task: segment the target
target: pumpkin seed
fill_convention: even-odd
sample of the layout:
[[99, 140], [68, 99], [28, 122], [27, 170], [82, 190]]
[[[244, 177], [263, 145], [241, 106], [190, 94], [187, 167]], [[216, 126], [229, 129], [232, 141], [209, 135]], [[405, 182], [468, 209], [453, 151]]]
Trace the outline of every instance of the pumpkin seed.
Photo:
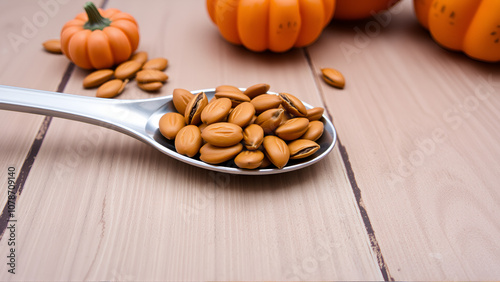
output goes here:
[[164, 58], [155, 58], [146, 62], [142, 67], [142, 69], [153, 69], [162, 71], [166, 69], [168, 65], [168, 60]]
[[177, 88], [173, 90], [173, 100], [174, 106], [179, 113], [184, 113], [187, 105], [194, 97], [194, 95], [189, 91], [184, 89], [178, 88]]
[[283, 120], [284, 112], [286, 112], [282, 109], [278, 108], [279, 109], [271, 109], [264, 112], [259, 115], [255, 121], [255, 123], [261, 126], [266, 134], [272, 134], [276, 128], [277, 128], [282, 124]]
[[186, 107], [184, 115], [186, 124], [191, 125], [197, 125], [200, 123], [201, 119], [201, 113], [208, 103], [208, 100], [204, 92], [200, 92], [192, 99]]
[[270, 89], [270, 85], [263, 83], [260, 84], [252, 85], [245, 90], [244, 93], [246, 95], [251, 99], [252, 99], [262, 94], [265, 94]]
[[249, 150], [257, 150], [261, 145], [263, 141], [264, 137], [264, 131], [261, 126], [260, 126], [256, 124], [252, 124], [248, 126], [247, 126], [243, 132], [243, 136], [244, 144], [248, 151]]
[[264, 158], [264, 154], [260, 151], [242, 151], [244, 152], [240, 152], [235, 158], [234, 161], [237, 166], [241, 168], [248, 169], [254, 169], [259, 167], [262, 163]]
[[175, 148], [178, 153], [184, 155], [191, 157], [195, 156], [199, 152], [201, 145], [202, 147], [202, 142], [201, 133], [198, 127], [194, 125], [188, 125], [179, 130], [176, 136], [175, 141]]
[[298, 138], [304, 134], [307, 130], [309, 124], [309, 120], [306, 118], [294, 118], [287, 121], [283, 124], [278, 127], [275, 131], [275, 134], [281, 138], [282, 139], [288, 141], [294, 140]]
[[217, 86], [215, 90], [215, 93], [220, 92], [230, 92], [243, 93], [240, 89], [234, 86], [230, 85], [219, 85], [221, 86]]
[[119, 64], [115, 70], [114, 76], [119, 79], [121, 79], [132, 78], [141, 68], [141, 63], [137, 61], [132, 60], [121, 63], [120, 66]]
[[293, 95], [286, 93], [279, 93], [279, 96], [282, 100], [282, 104], [285, 109], [291, 114], [298, 117], [303, 117], [307, 115], [307, 109], [299, 99]]
[[320, 121], [311, 121], [308, 126], [307, 130], [306, 131], [300, 138], [302, 139], [306, 139], [314, 141], [318, 140], [322, 135], [324, 130], [324, 124]]
[[255, 112], [260, 113], [273, 108], [277, 108], [282, 102], [281, 98], [277, 95], [269, 94], [261, 94], [251, 100], [251, 104], [255, 107]]
[[234, 108], [230, 113], [228, 118], [228, 122], [236, 124], [243, 128], [244, 127], [251, 123], [252, 120], [255, 114], [255, 109], [251, 103], [247, 102], [243, 102]]
[[243, 139], [243, 135], [242, 128], [237, 125], [231, 123], [223, 122], [218, 123], [210, 124], [203, 130], [202, 137], [204, 141], [215, 146], [222, 147], [227, 147], [232, 146], [238, 143]]
[[244, 102], [250, 102], [250, 98], [241, 92], [234, 92], [225, 91], [221, 92], [217, 92], [216, 91], [215, 96], [217, 99], [222, 98], [226, 98], [230, 99], [232, 103], [232, 107], [235, 107]]
[[320, 146], [315, 142], [310, 140], [304, 139], [300, 139], [298, 140], [292, 141], [292, 142], [288, 144], [288, 146], [290, 153], [290, 158], [293, 159], [300, 159], [308, 157], [312, 155], [317, 151], [319, 150]]
[[203, 110], [201, 113], [201, 120], [203, 123], [210, 124], [222, 121], [226, 118], [229, 113], [231, 109], [232, 104], [230, 100], [226, 98], [223, 98], [211, 101]]
[[165, 137], [170, 140], [175, 139], [175, 138], [178, 133], [185, 125], [185, 123], [184, 116], [178, 113], [177, 113], [172, 112], [164, 114], [160, 119], [159, 124], [159, 129], [161, 134]]
[[284, 167], [287, 164], [290, 157], [290, 151], [286, 143], [281, 139], [275, 136], [269, 135], [264, 137], [263, 144], [265, 151], [266, 155], [273, 164], [280, 169]]
[[153, 69], [149, 69], [145, 70], [142, 70], [137, 72], [136, 76], [136, 80], [140, 83], [159, 82], [166, 82], [168, 78], [168, 75], [161, 71]]
[[205, 162], [211, 164], [218, 164], [229, 160], [235, 157], [239, 153], [240, 153], [243, 148], [242, 144], [238, 143], [235, 145], [228, 147], [220, 147], [214, 146], [208, 143], [201, 147], [200, 152], [200, 159]]
[[159, 82], [140, 83], [139, 84], [139, 81], [137, 84], [139, 88], [145, 91], [152, 92], [158, 91], [163, 85], [163, 83]]
[[102, 98], [112, 98], [120, 94], [124, 89], [129, 80], [127, 78], [123, 81], [119, 79], [114, 79], [103, 84], [97, 89], [96, 96]]
[[316, 108], [308, 109], [307, 112], [306, 118], [307, 117], [309, 121], [313, 121], [321, 119], [322, 116], [324, 112], [324, 109], [321, 107], [314, 107]]
[[345, 79], [342, 73], [335, 69], [329, 68], [322, 68], [321, 71], [323, 80], [330, 85], [335, 87], [338, 88], [343, 89], [345, 86]]
[[148, 56], [147, 52], [142, 51], [134, 54], [130, 59], [131, 60], [138, 61], [142, 65], [148, 60]]
[[62, 54], [61, 44], [59, 39], [53, 39], [45, 41], [43, 44], [42, 44], [45, 50], [51, 53], [58, 54]]
[[83, 83], [83, 87], [86, 88], [91, 88], [99, 86], [110, 79], [113, 75], [113, 70], [109, 69], [101, 69], [103, 70], [98, 70], [91, 73], [84, 78]]

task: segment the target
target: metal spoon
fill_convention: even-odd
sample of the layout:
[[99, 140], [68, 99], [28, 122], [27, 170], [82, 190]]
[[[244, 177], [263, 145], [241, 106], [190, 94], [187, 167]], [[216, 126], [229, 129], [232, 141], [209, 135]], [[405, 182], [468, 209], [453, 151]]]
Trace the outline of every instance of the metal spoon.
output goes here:
[[[97, 98], [15, 87], [0, 85], [0, 109], [45, 115], [74, 120], [109, 128], [126, 134], [144, 142], [173, 158], [198, 167], [215, 171], [234, 174], [257, 175], [276, 174], [300, 169], [316, 163], [327, 155], [334, 148], [337, 138], [335, 128], [324, 114], [321, 120], [324, 124], [324, 132], [322, 136], [317, 142], [321, 147], [315, 154], [307, 158], [299, 160], [292, 160], [282, 169], [272, 168], [252, 170], [240, 169], [231, 161], [216, 165], [207, 164], [199, 160], [198, 156], [191, 158], [177, 153], [173, 141], [168, 140], [161, 135], [158, 128], [160, 119], [166, 112], [176, 112], [172, 100], [172, 96], [168, 96], [150, 99], [128, 100]], [[216, 89], [203, 89], [203, 90], [190, 91], [194, 94], [204, 91], [209, 99], [213, 97]], [[303, 103], [308, 108], [312, 108], [309, 104]], [[268, 92], [272, 95], [277, 93]]]

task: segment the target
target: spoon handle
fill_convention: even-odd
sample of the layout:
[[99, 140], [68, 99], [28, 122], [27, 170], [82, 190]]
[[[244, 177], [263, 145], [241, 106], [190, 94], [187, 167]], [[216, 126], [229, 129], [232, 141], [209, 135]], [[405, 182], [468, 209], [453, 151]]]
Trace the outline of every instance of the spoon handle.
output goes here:
[[[92, 124], [113, 129], [130, 135], [134, 135], [134, 129], [139, 128], [146, 123], [147, 118], [144, 112], [130, 111], [130, 106], [134, 104], [131, 100], [113, 100], [102, 98], [88, 97], [61, 93], [16, 87], [0, 85], [0, 110], [7, 110], [37, 114], [53, 116]], [[128, 122], [131, 120], [135, 122]]]

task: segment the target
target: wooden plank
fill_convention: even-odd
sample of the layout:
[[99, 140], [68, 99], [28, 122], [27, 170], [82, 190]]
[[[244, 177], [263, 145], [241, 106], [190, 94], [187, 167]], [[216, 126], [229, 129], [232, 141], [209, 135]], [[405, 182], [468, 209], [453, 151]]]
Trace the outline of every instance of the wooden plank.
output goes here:
[[469, 59], [462, 54], [447, 51], [439, 47], [417, 23], [411, 5], [413, 1], [405, 1], [389, 14], [374, 20], [351, 24], [332, 23], [317, 43], [309, 49], [319, 82], [319, 67], [333, 67], [343, 72], [347, 80], [346, 89], [341, 91], [330, 87], [320, 81], [321, 91], [333, 116], [348, 159], [354, 172], [353, 178], [361, 190], [363, 200], [391, 275], [395, 280], [493, 280], [499, 278], [500, 246], [497, 239], [500, 235], [500, 226], [497, 215], [500, 211], [498, 188], [500, 160], [499, 132], [500, 102], [500, 71], [497, 64], [486, 64]]
[[[174, 160], [129, 137], [110, 130], [66, 120], [54, 119], [26, 185], [28, 189], [20, 200], [18, 208], [21, 219], [18, 236], [23, 248], [18, 249], [23, 264], [16, 279], [27, 280], [306, 280], [381, 280], [382, 276], [363, 224], [338, 148], [320, 163], [300, 171], [276, 176], [253, 177], [228, 175], [206, 171]], [[109, 1], [108, 6], [132, 12], [140, 24], [142, 39], [139, 49], [150, 53], [150, 57], [163, 56], [170, 60], [168, 83], [158, 95], [169, 95], [174, 88], [201, 89], [224, 84], [232, 84], [244, 87], [265, 81], [271, 84], [273, 90], [290, 92], [315, 105], [322, 105], [306, 59], [300, 49], [283, 54], [255, 54], [224, 42], [208, 18], [203, 0], [192, 1], [154, 1], [146, 7], [137, 1]], [[95, 90], [82, 90], [81, 83], [86, 71], [76, 70], [65, 90], [69, 93], [92, 96]], [[143, 93], [131, 82], [120, 98], [145, 98], [155, 95]], [[5, 253], [5, 246], [0, 246], [0, 253]]]
[[[74, 14], [80, 11], [83, 1], [38, 1], [1, 1], [0, 6], [0, 37], [4, 40], [0, 40], [0, 84], [21, 87], [45, 90], [56, 91], [67, 68], [69, 61], [62, 55], [49, 54], [43, 50], [42, 43], [46, 40], [59, 37], [60, 28]], [[0, 111], [0, 120], [7, 121], [0, 124], [2, 135], [0, 139], [0, 160], [2, 171], [0, 178], [0, 183], [7, 183], [7, 170], [9, 166], [15, 168], [17, 177], [21, 172], [22, 166], [34, 141], [43, 133], [43, 116], [5, 111]], [[3, 208], [7, 198], [7, 189], [0, 189], [0, 202]]]

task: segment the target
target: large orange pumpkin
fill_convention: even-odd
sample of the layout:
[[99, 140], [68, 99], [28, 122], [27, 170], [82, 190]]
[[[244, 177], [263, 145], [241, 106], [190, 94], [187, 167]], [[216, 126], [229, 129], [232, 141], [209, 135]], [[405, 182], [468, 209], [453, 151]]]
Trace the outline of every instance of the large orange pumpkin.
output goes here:
[[335, 0], [207, 0], [206, 3], [208, 12], [212, 20], [217, 26], [222, 36], [231, 43], [244, 46], [253, 51], [263, 51], [267, 49], [276, 52], [283, 52], [295, 47], [302, 47], [313, 43], [320, 35], [323, 29], [329, 22], [334, 14]]
[[78, 66], [85, 69], [98, 69], [109, 68], [128, 59], [137, 48], [139, 43], [139, 34], [137, 22], [131, 15], [112, 8], [105, 10], [97, 9], [92, 2], [87, 2], [84, 7], [86, 12], [81, 13], [64, 25], [60, 36], [62, 52], [73, 62]]
[[367, 18], [379, 12], [386, 10], [390, 8], [400, 0], [336, 0], [337, 3], [334, 17], [335, 19], [350, 20], [354, 20]]
[[478, 60], [492, 62], [496, 62], [500, 61], [500, 0], [414, 0], [414, 5], [417, 17], [422, 26], [428, 29], [435, 41], [444, 47], [453, 50], [465, 52], [467, 55]]

